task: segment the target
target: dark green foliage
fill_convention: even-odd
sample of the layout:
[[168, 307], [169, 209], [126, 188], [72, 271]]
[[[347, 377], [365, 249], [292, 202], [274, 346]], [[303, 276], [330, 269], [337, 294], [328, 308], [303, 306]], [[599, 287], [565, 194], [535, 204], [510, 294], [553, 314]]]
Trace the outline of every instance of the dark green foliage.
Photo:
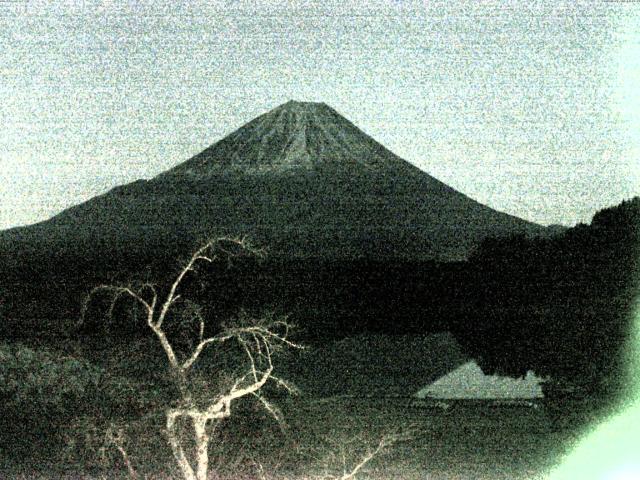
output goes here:
[[[224, 263], [204, 267], [184, 284], [214, 330], [222, 321], [235, 315], [240, 307], [256, 313], [268, 306], [289, 316], [299, 326], [302, 343], [322, 342], [364, 332], [403, 334], [453, 330], [465, 349], [489, 371], [521, 376], [530, 368], [542, 375], [578, 379], [598, 389], [594, 375], [609, 385], [619, 370], [620, 351], [628, 333], [628, 314], [636, 283], [640, 253], [638, 220], [639, 198], [596, 213], [591, 225], [578, 225], [554, 237], [533, 239], [520, 236], [485, 241], [468, 262], [446, 263], [357, 260], [341, 261], [237, 258], [230, 266]], [[45, 326], [48, 334], [58, 321], [41, 322], [40, 317], [74, 311], [64, 318], [77, 318], [87, 286], [114, 279], [125, 281], [132, 278], [148, 280], [171, 278], [180, 262], [151, 250], [118, 272], [100, 278], [98, 272], [69, 259], [46, 272], [27, 273], [15, 282], [2, 308], [18, 320], [29, 317], [20, 334], [33, 335]], [[131, 305], [122, 301], [109, 324], [104, 321], [104, 306], [96, 301], [83, 326], [83, 334], [94, 334], [100, 343], [107, 336], [123, 338], [147, 335], [143, 317], [132, 315]], [[41, 297], [28, 303], [16, 300], [24, 292]], [[30, 278], [46, 279], [37, 286], [24, 288]], [[86, 267], [86, 273], [76, 276], [75, 270]]]
[[125, 377], [116, 375], [76, 356], [68, 356], [45, 349], [35, 349], [22, 345], [0, 345], [0, 451], [3, 457], [18, 458], [57, 463], [68, 461], [95, 459], [97, 448], [103, 444], [105, 431], [112, 422], [122, 422], [152, 411], [153, 398], [144, 398], [145, 390], [139, 384]]
[[590, 225], [581, 224], [554, 238], [529, 239], [522, 237], [486, 240], [469, 261], [469, 289], [473, 292], [475, 308], [472, 316], [459, 318], [455, 325], [456, 334], [470, 352], [481, 360], [481, 366], [489, 372], [523, 375], [528, 368], [562, 382], [570, 382], [584, 394], [612, 393], [623, 387], [623, 350], [631, 332], [632, 304], [638, 293], [640, 246], [640, 197], [598, 212]]
[[101, 371], [84, 361], [73, 358], [67, 358], [44, 351], [37, 351], [21, 345], [1, 345], [0, 350], [0, 430], [0, 447], [6, 455], [25, 457], [56, 451], [54, 446], [52, 450], [44, 446], [59, 445], [64, 425], [77, 415], [91, 407], [91, 402], [86, 401], [95, 396], [96, 387]]
[[[184, 284], [215, 330], [241, 306], [257, 313], [269, 304], [291, 315], [291, 320], [301, 326], [303, 343], [321, 342], [365, 331], [408, 334], [452, 330], [465, 349], [488, 371], [518, 376], [530, 369], [566, 383], [577, 383], [580, 391], [598, 394], [618, 387], [622, 347], [629, 333], [629, 307], [637, 289], [639, 248], [638, 217], [640, 198], [598, 213], [590, 225], [579, 225], [552, 238], [533, 239], [520, 236], [485, 241], [469, 261], [453, 263], [353, 260], [341, 262], [313, 259], [289, 261], [276, 258], [265, 261], [237, 260], [232, 266], [216, 265], [201, 270]], [[126, 423], [129, 436], [141, 440], [130, 445], [145, 464], [148, 459], [168, 458], [163, 436], [144, 437], [145, 432], [162, 430], [161, 408], [175, 395], [165, 377], [163, 353], [155, 343], [141, 340], [148, 333], [144, 321], [125, 301], [117, 307], [111, 323], [104, 323], [104, 305], [98, 300], [82, 329], [86, 360], [18, 346], [1, 347], [0, 392], [3, 400], [1, 448], [6, 456], [25, 456], [37, 451], [50, 453], [69, 444], [68, 457], [86, 463], [101, 447], [101, 435], [113, 421]], [[27, 262], [0, 280], [4, 285], [2, 311], [15, 320], [2, 325], [8, 337], [33, 337], [44, 332], [50, 345], [60, 338], [50, 332], [73, 334], [77, 318], [88, 286], [116, 280], [172, 278], [179, 258], [175, 251], [153, 249], [123, 253], [122, 257], [107, 255], [97, 265], [63, 250], [50, 252], [46, 262]], [[270, 431], [269, 441], [279, 443], [277, 426], [267, 417], [254, 424], [239, 418], [220, 427], [219, 458], [229, 458], [229, 452], [239, 452], [237, 438], [252, 439], [250, 450], [258, 448], [253, 440]], [[229, 378], [213, 367], [234, 365], [233, 352], [221, 352], [224, 358], [214, 358], [194, 373], [194, 380], [215, 390]], [[170, 323], [180, 325], [181, 318], [171, 317], [167, 328], [173, 336]], [[246, 418], [258, 418], [253, 411]]]
[[86, 408], [85, 399], [95, 393], [102, 372], [98, 368], [83, 360], [54, 354], [48, 351], [35, 350], [21, 345], [5, 345], [0, 346], [0, 396], [2, 400], [2, 407], [20, 413], [25, 416], [50, 414]]

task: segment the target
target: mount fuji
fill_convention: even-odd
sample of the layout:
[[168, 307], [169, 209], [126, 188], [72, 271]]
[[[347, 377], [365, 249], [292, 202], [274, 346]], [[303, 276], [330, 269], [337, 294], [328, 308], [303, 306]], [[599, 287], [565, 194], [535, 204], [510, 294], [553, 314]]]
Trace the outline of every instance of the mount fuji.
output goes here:
[[485, 237], [518, 234], [543, 235], [547, 228], [487, 207], [446, 185], [391, 152], [326, 104], [290, 101], [256, 118], [190, 159], [149, 180], [138, 180], [66, 210], [45, 222], [0, 233], [0, 242], [11, 245], [46, 243], [48, 249], [78, 248], [79, 255], [94, 249], [102, 251], [134, 251], [193, 243], [206, 236], [245, 234], [269, 249], [269, 256], [295, 258], [438, 260], [445, 261], [464, 259]]

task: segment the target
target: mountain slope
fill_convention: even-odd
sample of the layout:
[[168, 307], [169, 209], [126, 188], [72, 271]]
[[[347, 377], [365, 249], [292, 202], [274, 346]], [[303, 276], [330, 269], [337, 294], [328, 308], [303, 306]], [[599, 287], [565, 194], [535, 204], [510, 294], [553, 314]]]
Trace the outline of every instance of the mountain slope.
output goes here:
[[247, 234], [269, 249], [271, 256], [338, 258], [385, 258], [453, 260], [465, 258], [484, 237], [516, 234], [541, 234], [545, 228], [483, 206], [428, 175], [389, 151], [325, 104], [288, 102], [253, 120], [189, 160], [150, 180], [133, 182], [63, 212], [47, 222], [6, 232], [2, 235], [15, 244], [25, 240], [57, 245], [77, 245], [87, 249], [122, 250], [192, 243], [203, 236], [227, 234]]

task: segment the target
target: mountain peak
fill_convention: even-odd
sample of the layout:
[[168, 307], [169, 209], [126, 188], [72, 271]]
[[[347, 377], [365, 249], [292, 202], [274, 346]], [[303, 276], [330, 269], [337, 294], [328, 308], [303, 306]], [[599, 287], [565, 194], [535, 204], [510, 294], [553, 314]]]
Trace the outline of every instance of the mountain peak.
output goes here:
[[290, 100], [256, 118], [189, 160], [162, 174], [161, 178], [178, 176], [196, 178], [230, 172], [249, 174], [257, 174], [289, 171], [293, 169], [315, 170], [328, 168], [348, 171], [383, 167], [405, 162], [387, 150], [327, 104], [319, 102], [305, 102]]
[[323, 102], [314, 102], [298, 101], [292, 99], [275, 108], [292, 109], [307, 109], [311, 110], [321, 108], [326, 108], [329, 106]]
[[337, 112], [324, 102], [309, 102], [293, 100], [289, 100], [275, 108], [268, 113], [276, 114], [284, 112], [305, 115], [321, 115], [327, 112], [333, 112], [337, 115], [340, 116]]

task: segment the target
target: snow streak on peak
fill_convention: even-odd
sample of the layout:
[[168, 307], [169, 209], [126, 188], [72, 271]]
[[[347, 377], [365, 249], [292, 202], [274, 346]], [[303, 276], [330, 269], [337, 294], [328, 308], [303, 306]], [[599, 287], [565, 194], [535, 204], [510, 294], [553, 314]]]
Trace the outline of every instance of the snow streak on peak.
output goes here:
[[289, 101], [256, 118], [186, 162], [161, 175], [161, 177], [180, 176], [191, 178], [203, 177], [228, 172], [251, 174], [289, 171], [293, 169], [315, 170], [328, 168], [349, 171], [353, 169], [384, 169], [406, 163], [378, 143], [325, 103]]

